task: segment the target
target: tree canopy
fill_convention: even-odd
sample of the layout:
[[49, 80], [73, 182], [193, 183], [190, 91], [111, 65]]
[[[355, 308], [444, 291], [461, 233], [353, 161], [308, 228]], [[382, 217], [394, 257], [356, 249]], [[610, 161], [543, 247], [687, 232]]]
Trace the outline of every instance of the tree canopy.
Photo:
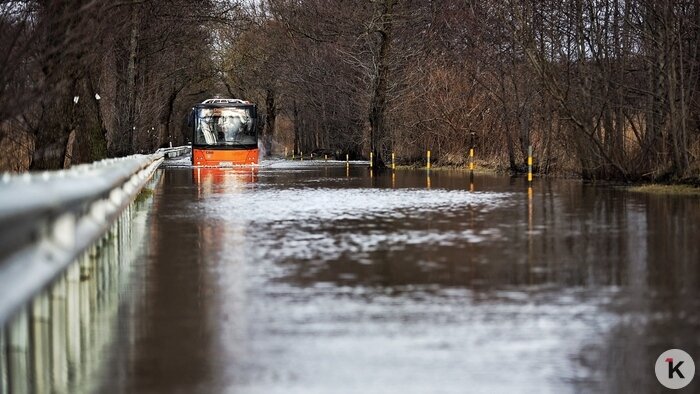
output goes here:
[[473, 144], [480, 159], [517, 172], [523, 170], [528, 146], [533, 146], [539, 172], [576, 173], [586, 178], [630, 180], [641, 179], [682, 179], [699, 176], [700, 168], [700, 109], [698, 102], [700, 7], [695, 1], [610, 0], [518, 1], [277, 0], [245, 1], [119, 1], [3, 1], [0, 9], [0, 150], [11, 140], [31, 152], [31, 168], [57, 168], [78, 161], [151, 150], [170, 141], [183, 144], [189, 138], [185, 118], [191, 104], [218, 94], [257, 102], [262, 118], [262, 142], [267, 154], [320, 151], [366, 158], [372, 151], [379, 164], [393, 152], [405, 162], [420, 160], [429, 148], [440, 163], [462, 165]]

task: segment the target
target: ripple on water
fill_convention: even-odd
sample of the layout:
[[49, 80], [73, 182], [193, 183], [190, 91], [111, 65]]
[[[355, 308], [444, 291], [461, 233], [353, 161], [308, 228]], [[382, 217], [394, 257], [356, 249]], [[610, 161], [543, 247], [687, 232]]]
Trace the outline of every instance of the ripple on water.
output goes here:
[[[252, 193], [241, 193], [238, 198], [227, 195], [217, 195], [200, 202], [198, 208], [214, 219], [252, 230], [247, 232], [247, 237], [256, 244], [254, 251], [258, 259], [265, 261], [281, 261], [286, 259], [324, 261], [336, 260], [343, 255], [354, 255], [357, 261], [367, 260], [365, 254], [379, 250], [396, 251], [419, 245], [425, 248], [453, 246], [466, 243], [478, 243], [503, 237], [499, 228], [474, 229], [464, 225], [439, 228], [440, 217], [444, 218], [453, 215], [461, 215], [470, 210], [482, 215], [498, 207], [509, 203], [510, 193], [472, 193], [458, 190], [384, 189], [335, 189], [293, 188], [278, 190], [256, 190]], [[435, 227], [429, 227], [434, 220]]]
[[433, 211], [444, 211], [461, 210], [478, 207], [480, 212], [485, 212], [506, 204], [513, 193], [468, 192], [461, 190], [387, 189], [368, 189], [364, 188], [344, 189], [316, 188], [292, 188], [288, 189], [277, 189], [257, 190], [253, 193], [241, 193], [239, 198], [233, 198], [229, 195], [218, 195], [201, 202], [211, 216], [225, 218], [231, 218], [234, 211], [238, 220], [245, 220], [263, 223], [286, 221], [313, 221], [318, 222], [342, 219], [405, 218], [415, 214]]

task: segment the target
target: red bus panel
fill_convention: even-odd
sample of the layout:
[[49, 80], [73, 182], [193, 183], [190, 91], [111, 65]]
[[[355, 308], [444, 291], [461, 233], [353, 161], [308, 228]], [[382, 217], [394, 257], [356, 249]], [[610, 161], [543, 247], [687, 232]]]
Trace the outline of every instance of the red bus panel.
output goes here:
[[192, 161], [194, 166], [203, 166], [220, 167], [240, 165], [256, 165], [259, 161], [259, 149], [239, 149], [235, 150], [213, 149], [193, 148], [192, 153]]

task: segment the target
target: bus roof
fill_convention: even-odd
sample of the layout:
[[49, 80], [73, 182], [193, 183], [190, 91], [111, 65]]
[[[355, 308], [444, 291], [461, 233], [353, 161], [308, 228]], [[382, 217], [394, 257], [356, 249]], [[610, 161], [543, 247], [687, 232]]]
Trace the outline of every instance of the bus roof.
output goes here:
[[212, 99], [208, 99], [203, 101], [201, 104], [252, 104], [249, 102], [244, 100], [238, 99], [228, 99], [218, 98], [214, 98]]

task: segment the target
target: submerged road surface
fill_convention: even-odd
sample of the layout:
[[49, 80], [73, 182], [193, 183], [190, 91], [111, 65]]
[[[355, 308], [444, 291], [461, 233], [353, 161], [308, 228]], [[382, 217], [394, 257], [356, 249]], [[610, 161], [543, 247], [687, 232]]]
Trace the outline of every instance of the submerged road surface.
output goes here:
[[[521, 179], [441, 171], [402, 171], [371, 176], [363, 165], [268, 162], [259, 169], [196, 169], [172, 166], [162, 169], [145, 222], [146, 232], [121, 295], [115, 338], [103, 350], [88, 387], [99, 392], [208, 393], [332, 393], [658, 392], [661, 388], [654, 375], [654, 361], [665, 349], [682, 348], [700, 361], [700, 205], [699, 198], [634, 194], [610, 187], [587, 186], [575, 181], [537, 181], [530, 194]], [[690, 391], [700, 389], [697, 378]]]

